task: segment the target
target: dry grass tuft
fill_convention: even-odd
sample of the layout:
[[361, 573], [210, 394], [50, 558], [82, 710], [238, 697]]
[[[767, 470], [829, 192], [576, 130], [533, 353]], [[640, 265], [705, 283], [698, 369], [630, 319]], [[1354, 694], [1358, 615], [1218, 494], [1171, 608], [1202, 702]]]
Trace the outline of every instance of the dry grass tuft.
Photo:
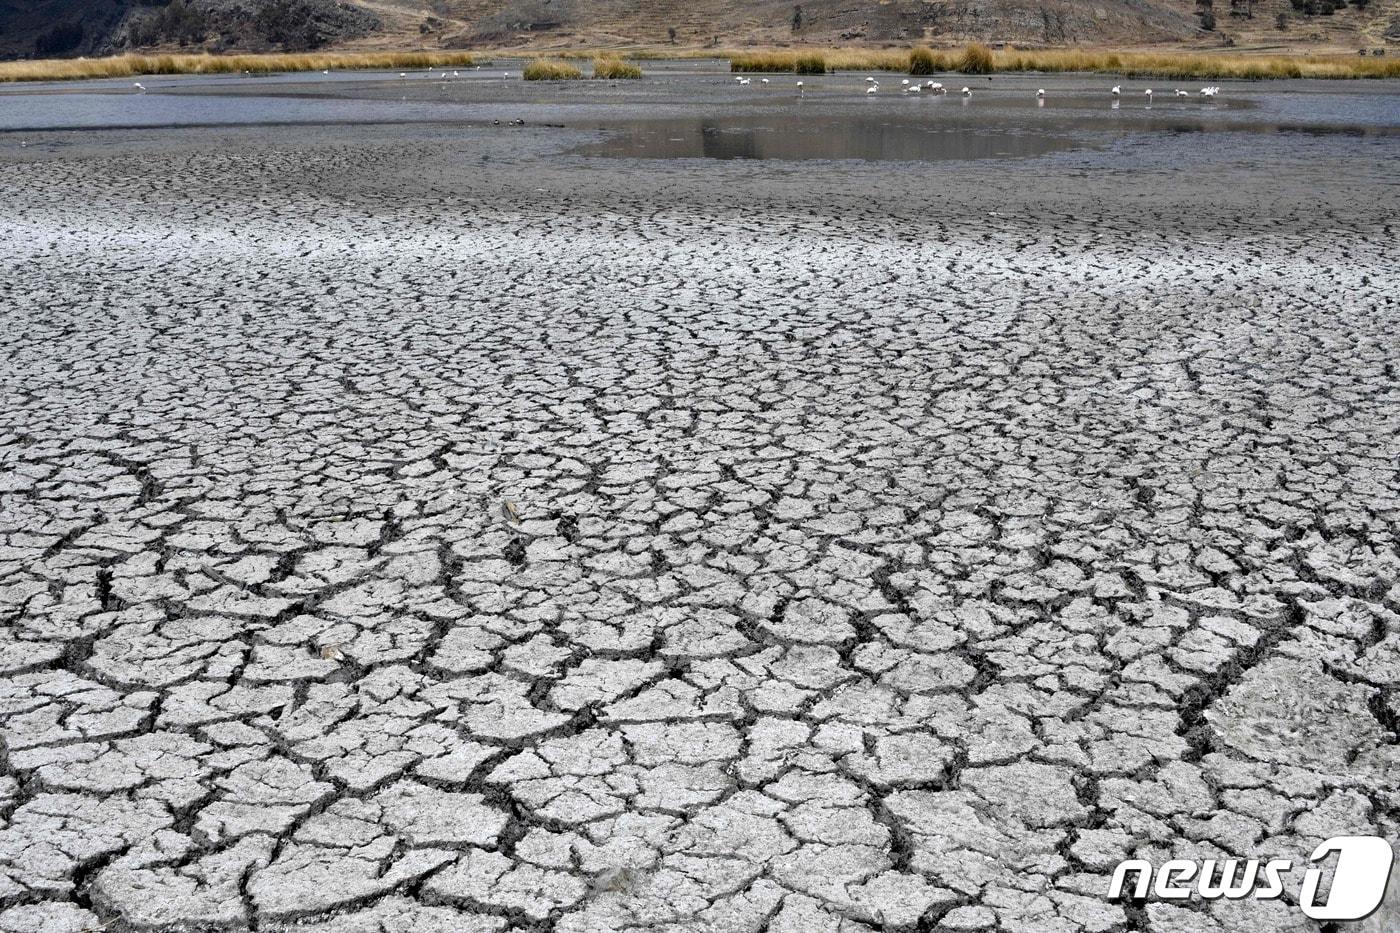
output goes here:
[[579, 68], [567, 62], [547, 59], [537, 59], [527, 63], [523, 70], [522, 77], [527, 81], [550, 80], [573, 80], [582, 78], [582, 73]]
[[985, 75], [992, 73], [997, 69], [992, 51], [984, 45], [973, 43], [966, 46], [956, 65], [957, 70], [965, 74]]
[[13, 61], [0, 63], [0, 82], [19, 81], [48, 81], [178, 74], [217, 74], [240, 73], [263, 74], [279, 72], [342, 70], [419, 69], [468, 66], [474, 63], [473, 55], [465, 52], [386, 52], [382, 53], [308, 53], [225, 55], [196, 54], [182, 55], [124, 55], [105, 58]]
[[642, 75], [642, 70], [636, 63], [626, 62], [616, 55], [603, 55], [594, 59], [593, 66], [593, 78], [598, 79], [640, 79]]
[[908, 70], [911, 75], [931, 75], [949, 70], [949, 64], [945, 55], [933, 51], [926, 47], [921, 46], [911, 50], [909, 54]]

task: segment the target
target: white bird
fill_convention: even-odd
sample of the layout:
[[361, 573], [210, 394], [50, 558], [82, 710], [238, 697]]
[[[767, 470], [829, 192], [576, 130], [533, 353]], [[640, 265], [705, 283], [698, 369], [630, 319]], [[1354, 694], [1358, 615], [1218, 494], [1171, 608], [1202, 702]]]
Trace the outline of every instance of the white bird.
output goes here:
[[1173, 90], [1176, 97], [1190, 97], [1189, 92], [1178, 88]]
[[761, 78], [761, 83], [765, 85], [770, 83], [769, 79], [765, 78]]
[[876, 83], [876, 79], [872, 76], [867, 76], [865, 80], [868, 83]]
[[322, 73], [324, 75], [329, 75], [329, 70], [323, 70]]
[[874, 94], [878, 92], [878, 85], [872, 85], [867, 87], [865, 92], [867, 95]]
[[908, 79], [903, 79], [901, 83], [906, 86], [910, 83]]
[[933, 82], [929, 82], [928, 88], [939, 93], [946, 94], [946, 88], [941, 83]]
[[142, 83], [137, 82], [132, 85], [134, 89], [141, 93], [145, 93], [146, 89]]
[[1146, 89], [1144, 93], [1150, 102], [1153, 94], [1153, 90], [1149, 88], [1150, 89]]
[[399, 75], [400, 78], [406, 78], [406, 73], [400, 72]]
[[735, 79], [736, 83], [738, 83], [742, 84], [742, 83], [744, 79], [742, 76], [736, 76]]
[[1116, 97], [1120, 96], [1121, 92], [1121, 87], [1116, 85], [1112, 87], [1111, 92], [1112, 96]]
[[905, 88], [905, 93], [919, 93], [921, 90], [921, 85], [915, 84]]
[[962, 97], [970, 97], [972, 92], [969, 87], [965, 86], [961, 89]]
[[1218, 86], [1203, 87], [1200, 94], [1204, 97], [1214, 98], [1219, 93], [1220, 89]]
[[459, 77], [459, 72], [454, 70], [452, 73], [452, 77], [457, 78], [455, 77]]
[[1037, 90], [1036, 95], [1037, 98], [1043, 99], [1046, 94], [1045, 90], [1042, 88]]
[[801, 94], [805, 83], [801, 81], [796, 81], [796, 87]]

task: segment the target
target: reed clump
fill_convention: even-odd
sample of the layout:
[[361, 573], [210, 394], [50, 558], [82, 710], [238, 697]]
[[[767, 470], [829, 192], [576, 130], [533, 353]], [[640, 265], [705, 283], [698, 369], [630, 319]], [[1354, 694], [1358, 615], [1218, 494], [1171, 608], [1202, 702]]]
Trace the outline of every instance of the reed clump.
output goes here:
[[551, 80], [575, 80], [582, 78], [582, 72], [574, 65], [564, 61], [545, 59], [535, 59], [526, 64], [522, 72], [523, 79], [528, 81]]
[[414, 51], [409, 52], [351, 53], [297, 53], [216, 55], [210, 54], [124, 55], [101, 58], [90, 58], [12, 61], [0, 63], [0, 82], [21, 81], [49, 81], [153, 75], [246, 73], [257, 74], [306, 71], [416, 69], [471, 66], [476, 61], [471, 53], [454, 51], [436, 52]]
[[935, 52], [927, 47], [921, 46], [913, 49], [909, 52], [908, 63], [908, 72], [912, 75], [923, 76], [936, 74], [949, 70], [949, 64], [947, 56], [939, 52]]
[[956, 70], [965, 74], [983, 75], [993, 73], [996, 69], [996, 64], [992, 51], [984, 45], [977, 43], [971, 43], [965, 47], [956, 64]]
[[635, 63], [625, 61], [615, 55], [604, 55], [595, 58], [593, 62], [593, 78], [598, 79], [641, 79], [643, 70]]

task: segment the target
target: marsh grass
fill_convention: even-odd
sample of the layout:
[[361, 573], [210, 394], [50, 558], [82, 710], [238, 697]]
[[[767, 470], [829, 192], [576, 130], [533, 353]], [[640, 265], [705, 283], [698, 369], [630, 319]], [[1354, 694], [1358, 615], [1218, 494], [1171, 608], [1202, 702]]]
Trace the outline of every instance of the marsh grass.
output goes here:
[[942, 53], [938, 53], [926, 47], [920, 46], [909, 51], [908, 72], [912, 75], [922, 76], [935, 74], [949, 70], [948, 57]]
[[1093, 52], [1070, 50], [1023, 51], [1010, 49], [993, 53], [996, 71], [1081, 72], [1122, 74], [1128, 77], [1156, 77], [1182, 79], [1233, 79], [1248, 80], [1286, 78], [1400, 78], [1400, 59], [1383, 59], [1338, 55], [1261, 55], [1154, 52], [1132, 53]]
[[641, 79], [643, 70], [637, 64], [625, 61], [615, 55], [603, 55], [595, 58], [593, 62], [593, 79]]
[[966, 46], [956, 63], [956, 70], [965, 74], [985, 75], [993, 73], [996, 69], [996, 65], [992, 51], [984, 45], [972, 43]]
[[[932, 74], [953, 71], [975, 74], [1002, 72], [1074, 72], [1115, 74], [1133, 78], [1159, 77], [1187, 80], [1302, 78], [1400, 78], [1400, 58], [1363, 58], [1352, 55], [1274, 55], [1174, 52], [1121, 52], [1066, 49], [1046, 50], [991, 49], [975, 44], [960, 50], [936, 50], [920, 47], [910, 50], [837, 49], [820, 51], [828, 71], [860, 70]], [[787, 49], [755, 51], [718, 51], [707, 53], [707, 57], [728, 58], [733, 72], [794, 72], [799, 58], [813, 53]]]
[[0, 62], [0, 81], [48, 81], [152, 75], [247, 73], [256, 74], [308, 71], [398, 69], [471, 66], [476, 60], [472, 54], [464, 52], [385, 52], [381, 53], [329, 53], [220, 55], [198, 54], [176, 55], [124, 55], [105, 58], [37, 60]]
[[[1400, 57], [1362, 57], [1354, 55], [1294, 54], [1278, 55], [1202, 52], [1118, 52], [1069, 49], [1027, 50], [1010, 49], [984, 50], [990, 57], [992, 72], [1075, 72], [1190, 80], [1298, 78], [1400, 78]], [[229, 55], [126, 55], [107, 58], [0, 62], [0, 82], [125, 77], [166, 74], [264, 73], [330, 70], [396, 70], [470, 66], [478, 61], [470, 52], [410, 52]], [[734, 50], [712, 49], [629, 49], [622, 53], [581, 50], [554, 53], [557, 58], [626, 60], [689, 59], [729, 59], [731, 72], [798, 72], [807, 74], [853, 70], [922, 74], [962, 70], [974, 57], [977, 68], [987, 63], [980, 51], [919, 49], [806, 49]]]
[[549, 80], [575, 80], [582, 78], [582, 73], [579, 68], [569, 62], [546, 59], [535, 59], [525, 65], [522, 72], [523, 79], [528, 81]]

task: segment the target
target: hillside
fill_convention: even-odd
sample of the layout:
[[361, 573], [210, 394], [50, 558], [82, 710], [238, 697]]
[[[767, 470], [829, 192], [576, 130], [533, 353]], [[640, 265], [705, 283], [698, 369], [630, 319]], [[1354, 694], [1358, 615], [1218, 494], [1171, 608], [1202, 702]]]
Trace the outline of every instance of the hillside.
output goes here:
[[652, 0], [0, 0], [0, 57], [97, 55], [136, 49], [293, 50], [330, 47], [557, 48], [604, 45], [744, 46], [757, 44], [870, 45], [922, 42], [947, 45], [972, 40], [1033, 46], [1062, 45], [1134, 46], [1155, 44], [1257, 47], [1295, 46], [1355, 48], [1400, 44], [1400, 0], [1123, 0]]

